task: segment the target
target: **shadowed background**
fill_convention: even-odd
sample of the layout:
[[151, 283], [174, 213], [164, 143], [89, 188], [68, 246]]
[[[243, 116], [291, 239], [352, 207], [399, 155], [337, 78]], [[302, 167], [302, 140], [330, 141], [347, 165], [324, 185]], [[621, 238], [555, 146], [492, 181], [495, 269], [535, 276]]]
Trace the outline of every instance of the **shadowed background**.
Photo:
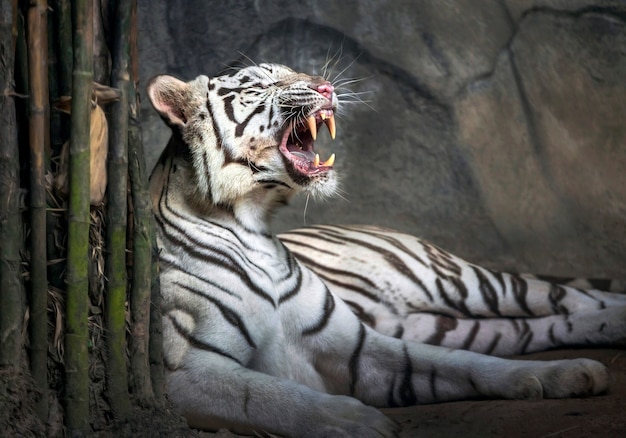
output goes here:
[[[334, 151], [342, 184], [342, 197], [322, 202], [309, 202], [305, 212], [305, 198], [297, 199], [274, 221], [276, 231], [319, 223], [362, 223], [383, 225], [421, 236], [466, 259], [494, 268], [566, 275], [626, 278], [626, 5], [623, 0], [465, 0], [275, 1], [139, 0], [141, 90], [152, 76], [166, 72], [188, 81], [200, 74], [215, 75], [232, 66], [264, 61], [282, 63], [309, 74], [321, 74], [327, 59], [333, 58], [328, 79], [362, 79], [348, 87], [368, 103], [345, 105], [337, 119], [337, 140], [331, 142], [326, 132], [321, 133], [316, 146], [323, 160]], [[150, 169], [168, 140], [170, 132], [144, 98], [142, 110], [143, 133]]]

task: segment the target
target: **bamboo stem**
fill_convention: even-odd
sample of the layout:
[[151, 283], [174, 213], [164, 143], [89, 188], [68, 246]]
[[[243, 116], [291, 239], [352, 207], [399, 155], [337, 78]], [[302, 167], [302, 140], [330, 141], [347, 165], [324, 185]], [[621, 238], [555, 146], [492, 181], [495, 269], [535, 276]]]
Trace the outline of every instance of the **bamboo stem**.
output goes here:
[[31, 291], [29, 307], [30, 313], [29, 333], [30, 337], [30, 366], [32, 375], [40, 395], [35, 406], [35, 410], [42, 421], [47, 421], [48, 411], [47, 354], [47, 281], [46, 218], [45, 162], [47, 141], [46, 136], [49, 132], [47, 41], [47, 0], [34, 0], [28, 10], [28, 30], [27, 34], [29, 62], [30, 102], [29, 134], [30, 146], [30, 276]]
[[166, 392], [165, 372], [163, 356], [163, 337], [160, 286], [157, 243], [155, 234], [153, 231], [151, 242], [152, 253], [151, 284], [150, 328], [149, 343], [149, 356], [153, 391], [157, 400], [164, 400]]
[[20, 250], [22, 239], [20, 207], [19, 203], [20, 189], [19, 164], [19, 151], [17, 137], [16, 112], [13, 92], [14, 34], [15, 6], [12, 0], [0, 0], [0, 52], [5, 57], [0, 65], [0, 366], [11, 365], [18, 369], [25, 341], [22, 336], [22, 326], [25, 307], [23, 286], [20, 279]]
[[136, 34], [137, 28], [136, 1], [132, 0], [132, 6], [130, 28], [130, 50], [131, 78], [129, 92], [129, 113], [130, 117], [128, 149], [133, 215], [132, 256], [133, 254], [131, 289], [130, 293], [131, 325], [130, 359], [131, 369], [131, 390], [141, 405], [147, 405], [154, 397], [150, 376], [149, 348], [150, 298], [152, 256], [151, 239], [152, 230], [151, 226], [152, 214], [148, 191], [148, 182], [145, 170], [145, 160], [138, 114], [138, 100], [135, 87], [136, 79], [134, 65], [136, 61]]
[[106, 271], [108, 280], [105, 306], [106, 310], [105, 317], [107, 332], [107, 349], [108, 393], [112, 409], [118, 418], [125, 418], [130, 413], [126, 360], [125, 309], [127, 280], [126, 273], [127, 188], [128, 164], [128, 103], [129, 87], [128, 58], [129, 48], [128, 41], [130, 18], [130, 1], [120, 0], [117, 4], [116, 16], [117, 22], [114, 33], [113, 46], [112, 86], [120, 90], [121, 94], [120, 100], [111, 105], [111, 115], [108, 169], [108, 210]]
[[90, 192], [89, 188], [90, 174], [90, 152], [89, 148], [90, 132], [91, 97], [93, 78], [93, 0], [73, 0], [72, 9], [74, 22], [71, 129], [70, 148], [70, 183], [68, 237], [66, 313], [65, 354], [66, 386], [66, 424], [70, 432], [75, 431], [87, 431], [89, 426], [88, 325], [89, 298], [88, 293], [88, 277], [90, 209]]
[[58, 44], [59, 50], [58, 54], [59, 72], [59, 96], [67, 96], [71, 94], [72, 86], [73, 47], [72, 38], [72, 13], [70, 0], [54, 0], [56, 14], [58, 22]]

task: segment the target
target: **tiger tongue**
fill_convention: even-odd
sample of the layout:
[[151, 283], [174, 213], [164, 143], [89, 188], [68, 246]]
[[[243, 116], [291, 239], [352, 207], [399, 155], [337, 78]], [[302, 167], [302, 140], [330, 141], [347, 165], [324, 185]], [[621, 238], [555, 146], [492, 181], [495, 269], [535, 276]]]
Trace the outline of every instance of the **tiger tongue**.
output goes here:
[[298, 157], [309, 162], [309, 165], [315, 168], [322, 166], [328, 167], [332, 167], [334, 163], [335, 159], [335, 154], [332, 154], [329, 159], [324, 162], [320, 162], [320, 159], [318, 154], [311, 151], [290, 151], [291, 155]]
[[303, 159], [307, 161], [314, 161], [315, 159], [316, 154], [312, 151], [290, 151], [291, 154], [299, 158]]

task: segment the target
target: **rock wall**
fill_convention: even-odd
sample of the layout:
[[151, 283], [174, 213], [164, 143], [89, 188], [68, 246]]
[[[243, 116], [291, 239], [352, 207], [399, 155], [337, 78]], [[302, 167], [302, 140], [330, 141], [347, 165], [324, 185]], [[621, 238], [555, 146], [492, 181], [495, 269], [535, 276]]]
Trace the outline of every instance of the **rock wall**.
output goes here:
[[[342, 197], [324, 203], [296, 201], [276, 221], [276, 230], [317, 223], [371, 223], [397, 228], [426, 238], [470, 260], [499, 268], [566, 275], [626, 277], [626, 3], [622, 0], [455, 0], [273, 1], [139, 0], [141, 83], [158, 73], [170, 73], [187, 80], [199, 74], [215, 75], [227, 66], [266, 61], [282, 63], [304, 72], [321, 74], [343, 86], [345, 104], [337, 121], [337, 140], [319, 139], [322, 158], [335, 151], [338, 171], [342, 176]], [[152, 165], [170, 134], [146, 101], [142, 109], [144, 136]]]

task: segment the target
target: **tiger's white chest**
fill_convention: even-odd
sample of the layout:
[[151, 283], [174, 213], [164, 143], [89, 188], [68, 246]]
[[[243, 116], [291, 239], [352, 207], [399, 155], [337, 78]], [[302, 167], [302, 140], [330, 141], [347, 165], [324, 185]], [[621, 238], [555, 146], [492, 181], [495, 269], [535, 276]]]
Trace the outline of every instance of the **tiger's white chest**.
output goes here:
[[[161, 281], [165, 308], [185, 309], [185, 315], [177, 317], [187, 324], [186, 330], [208, 345], [228, 345], [236, 358], [249, 368], [302, 382], [320, 390], [327, 390], [319, 374], [313, 367], [309, 349], [299, 336], [303, 327], [314, 323], [309, 320], [310, 310], [323, 307], [325, 287], [319, 278], [301, 266], [277, 240], [266, 236], [239, 230], [234, 234], [232, 227], [209, 221], [196, 221], [195, 225], [184, 230], [190, 245], [167, 245], [173, 240], [159, 238], [162, 264]], [[236, 309], [242, 319], [232, 323], [227, 309]], [[289, 298], [303, 287], [307, 287], [307, 294], [294, 299]], [[185, 353], [176, 347], [168, 350], [181, 356]], [[178, 264], [169, 269], [167, 262], [176, 259]], [[248, 333], [249, 339], [241, 335], [243, 329]], [[181, 273], [180, 264], [185, 265], [185, 271]], [[181, 358], [172, 358], [170, 362], [178, 362]], [[205, 242], [194, 246], [191, 242]], [[172, 339], [177, 337], [172, 330]]]

